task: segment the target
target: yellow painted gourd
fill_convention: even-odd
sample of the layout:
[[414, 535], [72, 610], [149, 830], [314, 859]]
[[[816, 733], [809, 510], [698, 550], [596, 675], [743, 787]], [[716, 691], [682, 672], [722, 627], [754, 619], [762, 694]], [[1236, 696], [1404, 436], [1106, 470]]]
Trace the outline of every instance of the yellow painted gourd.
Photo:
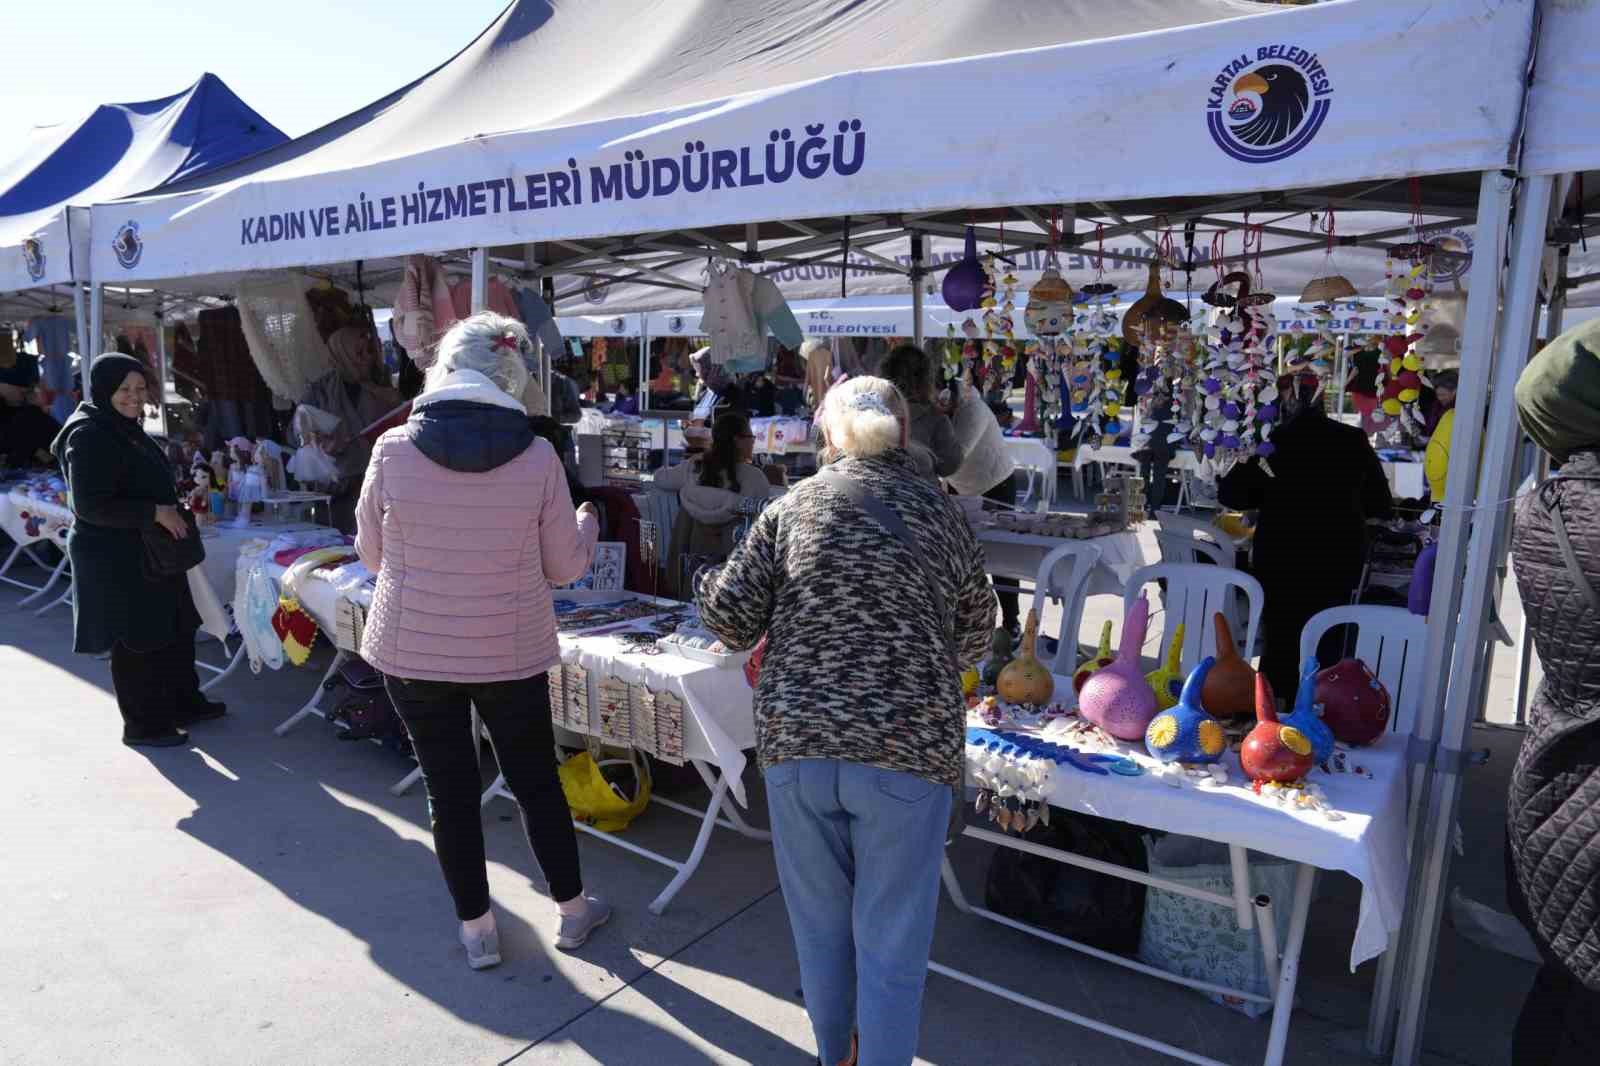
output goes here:
[[1180, 661], [1185, 632], [1185, 627], [1181, 622], [1176, 628], [1165, 662], [1156, 670], [1145, 676], [1156, 696], [1159, 709], [1163, 711], [1177, 705], [1186, 678], [1180, 667]]
[[1002, 669], [996, 687], [999, 696], [1005, 703], [1027, 705], [1048, 705], [1053, 698], [1055, 685], [1053, 675], [1035, 656], [1038, 617], [1037, 610], [1030, 610], [1026, 621], [1019, 655]]
[[1075, 691], [1080, 691], [1089, 678], [1097, 671], [1109, 665], [1114, 659], [1111, 653], [1111, 639], [1113, 624], [1109, 619], [1104, 622], [1097, 651], [1095, 657], [1081, 664], [1073, 675], [1073, 686]]

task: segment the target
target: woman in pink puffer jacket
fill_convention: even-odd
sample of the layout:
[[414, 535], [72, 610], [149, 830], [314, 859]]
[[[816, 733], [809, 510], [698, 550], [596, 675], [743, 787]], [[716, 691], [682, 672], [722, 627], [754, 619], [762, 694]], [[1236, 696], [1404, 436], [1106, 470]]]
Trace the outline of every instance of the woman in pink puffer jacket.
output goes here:
[[561, 660], [550, 586], [571, 583], [589, 567], [598, 535], [598, 518], [590, 504], [574, 512], [562, 465], [549, 443], [534, 434], [521, 402], [533, 346], [520, 322], [485, 312], [455, 324], [440, 342], [438, 357], [406, 423], [381, 435], [373, 450], [357, 509], [357, 551], [378, 580], [360, 651], [386, 677], [386, 688], [412, 739], [428, 792], [436, 852], [457, 911], [469, 965], [478, 970], [500, 962], [494, 913], [490, 910], [479, 802], [481, 781], [470, 715], [474, 705], [491, 735], [501, 771], [522, 808], [528, 838], [562, 916], [555, 945], [575, 949], [611, 915], [608, 905], [583, 893], [575, 836], [553, 759], [554, 742], [546, 671]]

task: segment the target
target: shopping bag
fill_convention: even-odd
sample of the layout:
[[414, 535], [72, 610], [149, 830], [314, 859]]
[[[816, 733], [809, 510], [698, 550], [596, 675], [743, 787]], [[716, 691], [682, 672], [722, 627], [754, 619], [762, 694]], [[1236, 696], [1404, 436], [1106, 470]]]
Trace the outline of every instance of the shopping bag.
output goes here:
[[558, 775], [568, 804], [574, 818], [604, 832], [617, 832], [626, 828], [647, 806], [651, 792], [650, 776], [635, 760], [633, 764], [637, 785], [633, 799], [627, 798], [618, 787], [606, 779], [600, 765], [587, 750], [569, 758], [559, 766]]
[[[998, 848], [991, 861], [986, 886], [986, 904], [990, 910], [1087, 945], [1122, 954], [1132, 954], [1140, 943], [1140, 924], [1145, 905], [1145, 886], [1137, 883], [1009, 848]], [[1021, 836], [1034, 843], [1140, 871], [1146, 870], [1145, 845], [1137, 829], [1123, 822], [1054, 810], [1049, 826], [1041, 823]]]

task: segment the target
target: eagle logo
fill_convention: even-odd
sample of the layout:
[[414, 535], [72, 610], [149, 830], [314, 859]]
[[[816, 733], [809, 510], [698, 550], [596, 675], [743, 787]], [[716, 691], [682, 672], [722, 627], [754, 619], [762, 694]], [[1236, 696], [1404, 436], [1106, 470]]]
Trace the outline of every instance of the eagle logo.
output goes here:
[[681, 333], [684, 328], [684, 321], [682, 316], [669, 316], [668, 322], [669, 330], [673, 333]]
[[1426, 239], [1436, 244], [1442, 252], [1456, 253], [1450, 256], [1433, 256], [1430, 261], [1430, 275], [1436, 283], [1445, 284], [1458, 281], [1466, 275], [1471, 265], [1474, 244], [1472, 234], [1463, 228], [1426, 234]]
[[111, 245], [118, 262], [125, 269], [132, 269], [138, 264], [142, 256], [143, 244], [138, 223], [131, 220], [122, 225], [117, 231], [112, 240]]
[[1326, 71], [1312, 51], [1293, 46], [1275, 45], [1258, 49], [1254, 57], [1244, 53], [1226, 65], [1213, 81], [1207, 105], [1207, 125], [1216, 144], [1232, 157], [1246, 163], [1267, 163], [1282, 160], [1304, 148], [1317, 134], [1329, 111], [1332, 91]]
[[35, 282], [42, 281], [46, 270], [46, 258], [42, 240], [37, 237], [31, 236], [23, 239], [21, 243], [21, 249], [25, 268], [30, 278]]
[[598, 305], [604, 303], [608, 295], [611, 286], [609, 282], [598, 279], [591, 279], [583, 290], [587, 302]]

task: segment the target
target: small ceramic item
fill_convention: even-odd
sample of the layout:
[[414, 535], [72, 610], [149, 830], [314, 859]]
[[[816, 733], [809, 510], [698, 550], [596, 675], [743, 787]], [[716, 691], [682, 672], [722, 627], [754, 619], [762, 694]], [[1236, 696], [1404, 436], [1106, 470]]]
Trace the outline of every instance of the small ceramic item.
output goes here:
[[1333, 754], [1335, 743], [1334, 734], [1318, 713], [1315, 697], [1318, 673], [1318, 664], [1315, 657], [1308, 657], [1304, 663], [1294, 706], [1289, 714], [1280, 719], [1283, 724], [1294, 727], [1307, 737], [1311, 744], [1313, 759], [1319, 764], [1325, 762]]
[[1053, 674], [1034, 656], [1037, 636], [1038, 614], [1036, 610], [1030, 609], [1025, 624], [1019, 655], [1005, 666], [999, 674], [996, 687], [1001, 700], [1011, 704], [1041, 706], [1048, 705], [1053, 697], [1055, 684]]
[[1079, 714], [1120, 740], [1136, 740], [1142, 738], [1150, 722], [1157, 712], [1156, 698], [1140, 669], [1140, 653], [1147, 629], [1149, 610], [1148, 600], [1142, 594], [1125, 617], [1118, 657], [1086, 682], [1079, 696]]
[[1250, 714], [1253, 708], [1253, 685], [1255, 672], [1240, 655], [1225, 617], [1218, 611], [1214, 616], [1217, 649], [1216, 662], [1208, 677], [1202, 693], [1202, 703], [1207, 712], [1219, 718], [1235, 717]]
[[1110, 648], [1113, 622], [1107, 619], [1103, 624], [1096, 656], [1080, 665], [1074, 674], [1072, 683], [1075, 692], [1081, 692], [1084, 685], [1096, 672], [1110, 665], [1113, 660]]
[[1175, 706], [1156, 715], [1150, 722], [1145, 732], [1145, 747], [1154, 758], [1166, 763], [1176, 762], [1202, 764], [1220, 761], [1227, 748], [1226, 736], [1219, 722], [1201, 707], [1200, 694], [1215, 660], [1208, 656], [1195, 669], [1184, 684], [1181, 695]]
[[1347, 658], [1317, 674], [1314, 694], [1315, 702], [1323, 706], [1322, 718], [1337, 740], [1354, 746], [1369, 744], [1382, 735], [1388, 727], [1391, 711], [1390, 695], [1383, 684], [1360, 659]]
[[1255, 679], [1255, 697], [1257, 724], [1246, 737], [1240, 750], [1240, 761], [1246, 775], [1256, 782], [1292, 783], [1300, 781], [1315, 766], [1310, 739], [1296, 727], [1278, 722], [1274, 695], [1266, 677], [1258, 674]]
[[1145, 676], [1156, 696], [1159, 709], [1164, 711], [1178, 704], [1185, 682], [1185, 677], [1181, 670], [1180, 662], [1186, 627], [1181, 622], [1175, 629], [1166, 659], [1161, 667]]

